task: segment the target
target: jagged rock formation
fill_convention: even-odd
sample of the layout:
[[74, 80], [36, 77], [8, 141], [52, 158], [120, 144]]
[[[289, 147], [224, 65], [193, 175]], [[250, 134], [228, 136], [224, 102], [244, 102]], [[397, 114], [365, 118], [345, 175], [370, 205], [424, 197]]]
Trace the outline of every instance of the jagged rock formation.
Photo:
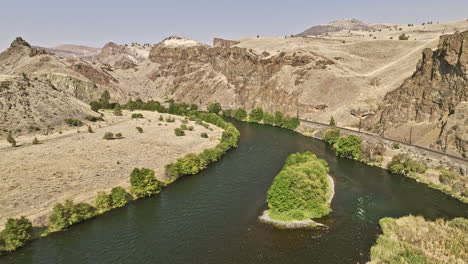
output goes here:
[[229, 48], [236, 45], [240, 43], [239, 41], [229, 40], [218, 38], [214, 38], [213, 41], [213, 46], [216, 47], [220, 47]]
[[308, 29], [303, 32], [296, 35], [297, 37], [304, 36], [317, 36], [329, 33], [343, 30], [358, 31], [371, 31], [386, 28], [387, 26], [379, 24], [370, 25], [363, 22], [359, 20], [352, 18], [354, 19], [346, 19], [333, 21], [329, 23], [321, 25], [314, 26]]
[[[41, 49], [31, 47], [29, 43], [18, 37], [5, 52], [0, 53], [0, 136], [11, 132], [18, 134], [26, 133], [32, 128], [41, 129], [62, 124], [64, 119], [69, 118], [81, 119], [85, 116], [92, 113], [87, 103], [98, 98], [103, 91], [107, 89], [114, 91], [118, 81], [106, 71], [87, 62], [80, 60], [62, 58]], [[115, 96], [120, 93], [114, 92]]]
[[413, 143], [421, 139], [423, 144], [431, 145], [452, 153], [456, 153], [465, 156], [467, 155], [466, 148], [467, 142], [464, 134], [468, 127], [465, 123], [467, 113], [465, 104], [468, 99], [468, 31], [442, 36], [436, 50], [425, 49], [416, 70], [413, 75], [404, 82], [400, 88], [388, 93], [385, 97], [379, 117], [378, 126], [381, 131], [385, 130], [385, 135], [397, 137], [400, 132], [407, 133], [408, 126], [413, 126], [412, 131], [416, 132], [412, 136]]

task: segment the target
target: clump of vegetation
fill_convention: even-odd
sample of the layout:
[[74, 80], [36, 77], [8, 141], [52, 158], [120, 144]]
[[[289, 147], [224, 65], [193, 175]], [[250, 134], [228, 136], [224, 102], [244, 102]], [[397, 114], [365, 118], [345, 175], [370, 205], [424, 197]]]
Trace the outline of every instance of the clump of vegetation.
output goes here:
[[217, 161], [229, 149], [237, 146], [237, 142], [240, 134], [238, 130], [231, 124], [226, 122], [216, 114], [212, 113], [210, 114], [198, 113], [196, 118], [212, 124], [224, 129], [221, 139], [221, 142], [214, 148], [204, 150], [201, 154], [197, 155], [193, 154], [189, 154], [177, 160], [176, 162], [166, 165], [166, 174], [170, 179], [174, 180], [182, 176], [195, 174], [205, 168], [209, 163]]
[[392, 143], [392, 148], [395, 149], [400, 149], [400, 144], [395, 142], [396, 143]]
[[[113, 112], [114, 115], [117, 116], [121, 116], [123, 115], [122, 112], [120, 104], [117, 104], [114, 109]], [[132, 117], [133, 119], [133, 114]]]
[[336, 151], [336, 155], [340, 157], [353, 159], [358, 160], [360, 159], [361, 155], [362, 142], [361, 138], [355, 135], [350, 135], [348, 136], [344, 136], [339, 138], [334, 145], [334, 147]]
[[120, 139], [124, 137], [123, 136], [122, 133], [118, 132], [120, 133], [116, 133], [115, 136], [116, 139]]
[[135, 119], [144, 118], [142, 114], [140, 113], [133, 113], [131, 116], [132, 119]]
[[136, 127], [136, 128], [139, 133], [143, 133], [143, 128], [139, 127]]
[[183, 124], [180, 126], [180, 129], [184, 130], [188, 130], [188, 129], [187, 125]]
[[222, 115], [228, 117], [232, 117], [232, 110], [230, 109], [224, 109], [226, 110], [222, 110]]
[[427, 169], [427, 168], [426, 164], [417, 161], [412, 159], [408, 156], [404, 154], [396, 154], [392, 159], [387, 166], [390, 170], [391, 172], [395, 174], [399, 174], [405, 176], [409, 175], [411, 173], [425, 173]]
[[0, 235], [0, 241], [3, 245], [6, 251], [13, 251], [22, 246], [28, 241], [32, 239], [33, 231], [32, 224], [30, 220], [23, 216], [19, 218], [8, 218], [4, 229]]
[[333, 116], [331, 116], [329, 123], [330, 126], [335, 127], [336, 127], [336, 122]]
[[52, 215], [49, 218], [49, 231], [53, 232], [62, 230], [72, 225], [94, 217], [96, 214], [96, 209], [90, 205], [86, 203], [80, 203], [74, 204], [71, 200], [67, 200], [63, 203], [58, 203], [54, 206]]
[[65, 121], [64, 119], [65, 123], [69, 125], [69, 126], [78, 127], [83, 125], [83, 122], [81, 120], [73, 119], [65, 119]]
[[186, 128], [190, 131], [193, 131], [194, 129], [194, 127], [193, 126], [189, 126]]
[[283, 221], [303, 220], [313, 218], [318, 218], [330, 213], [331, 187], [327, 178], [329, 169], [326, 161], [318, 158], [313, 154], [308, 151], [303, 153], [296, 153], [289, 156], [283, 168], [275, 178], [267, 193], [267, 200], [269, 208], [268, 212], [271, 218]]
[[209, 113], [213, 113], [218, 114], [220, 113], [222, 109], [221, 110], [221, 105], [218, 103], [212, 103], [208, 105], [207, 109]]
[[97, 196], [95, 200], [95, 205], [97, 209], [98, 209], [100, 213], [107, 211], [113, 208], [112, 204], [112, 200], [109, 194], [107, 194], [104, 192], [98, 192]]
[[175, 128], [174, 131], [175, 135], [178, 136], [185, 136], [185, 133], [183, 129], [181, 128]]
[[151, 196], [157, 194], [162, 190], [163, 184], [157, 180], [154, 174], [153, 170], [145, 168], [139, 169], [135, 168], [130, 175], [131, 192], [135, 197], [140, 198]]
[[91, 122], [104, 121], [104, 119], [100, 116], [97, 117], [92, 115], [88, 115], [84, 118], [87, 120]]
[[8, 134], [7, 139], [6, 139], [8, 143], [9, 143], [13, 146], [11, 147], [16, 147], [16, 141], [11, 134]]
[[239, 108], [234, 112], [233, 117], [234, 119], [242, 121], [247, 117], [247, 113], [243, 108]]
[[335, 127], [336, 128], [331, 128], [326, 131], [323, 137], [323, 140], [328, 144], [333, 146], [338, 140], [340, 137], [340, 131], [339, 129]]
[[114, 134], [111, 132], [106, 132], [103, 137], [103, 139], [109, 140], [113, 140], [114, 138]]
[[404, 33], [403, 32], [400, 36], [399, 34], [399, 40], [408, 40], [410, 36], [409, 36]]
[[41, 143], [40, 142], [37, 138], [38, 137], [35, 137], [32, 142], [33, 145], [37, 145]]
[[375, 143], [368, 142], [364, 144], [363, 145], [361, 151], [361, 160], [367, 163], [379, 163], [383, 160], [382, 155], [384, 154], [385, 150], [385, 146], [383, 142], [384, 141], [378, 141], [380, 142], [373, 144]]
[[171, 122], [175, 122], [175, 118], [169, 116], [166, 118], [166, 122], [171, 123]]
[[261, 108], [255, 108], [250, 112], [249, 117], [250, 121], [255, 122], [261, 122], [263, 119], [263, 109]]
[[[282, 127], [287, 129], [294, 130], [300, 125], [300, 122], [298, 118], [292, 118], [288, 116], [286, 116], [281, 112], [278, 111], [273, 115], [267, 112], [265, 112], [260, 108], [255, 108], [249, 115], [249, 120], [253, 122], [263, 122], [265, 124], [273, 126]], [[242, 120], [240, 119], [239, 119], [234, 116], [235, 119]]]
[[451, 170], [444, 169], [440, 171], [439, 180], [442, 184], [447, 185], [448, 185], [452, 184], [455, 179], [457, 179], [457, 173], [452, 170]]
[[130, 201], [130, 197], [128, 193], [126, 192], [124, 188], [120, 187], [116, 187], [111, 190], [110, 197], [112, 205], [112, 208], [118, 208], [123, 207]]
[[203, 138], [208, 138], [208, 134], [205, 132], [203, 132], [199, 135]]
[[94, 132], [91, 126], [88, 125], [87, 128], [88, 133], [94, 133]]
[[370, 257], [371, 259], [370, 264], [386, 263], [466, 263], [466, 250], [468, 226], [468, 219], [462, 218], [456, 218], [450, 221], [439, 219], [435, 221], [426, 221], [423, 217], [417, 216], [406, 216], [398, 219], [388, 218], [384, 218], [379, 221], [383, 234], [378, 237], [376, 244], [371, 249]]
[[159, 121], [164, 121], [164, 119], [162, 115], [159, 116]]

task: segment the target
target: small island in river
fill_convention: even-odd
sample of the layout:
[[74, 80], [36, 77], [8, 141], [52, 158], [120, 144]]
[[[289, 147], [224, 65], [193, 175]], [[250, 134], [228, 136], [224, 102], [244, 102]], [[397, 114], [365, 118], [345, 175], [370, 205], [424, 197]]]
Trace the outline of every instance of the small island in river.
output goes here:
[[312, 220], [327, 215], [332, 211], [330, 206], [334, 193], [334, 184], [333, 179], [328, 175], [329, 169], [326, 161], [318, 158], [313, 154], [309, 152], [291, 154], [287, 159], [283, 168], [275, 178], [267, 193], [267, 201], [269, 209], [264, 211], [263, 215], [259, 218], [262, 222], [271, 224], [276, 227], [281, 228], [310, 228], [323, 225]]

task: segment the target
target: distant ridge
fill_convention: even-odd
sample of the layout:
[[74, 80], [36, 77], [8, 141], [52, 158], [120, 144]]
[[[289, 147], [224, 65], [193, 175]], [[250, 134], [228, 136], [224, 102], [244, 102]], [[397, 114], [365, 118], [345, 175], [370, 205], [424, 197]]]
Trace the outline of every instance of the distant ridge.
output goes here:
[[362, 31], [370, 31], [383, 28], [381, 27], [389, 27], [384, 25], [378, 24], [373, 24], [371, 25], [363, 22], [357, 19], [351, 18], [353, 19], [345, 19], [333, 21], [325, 24], [314, 26], [308, 29], [303, 32], [296, 35], [297, 37], [304, 36], [317, 36], [332, 32], [335, 32], [343, 30]]

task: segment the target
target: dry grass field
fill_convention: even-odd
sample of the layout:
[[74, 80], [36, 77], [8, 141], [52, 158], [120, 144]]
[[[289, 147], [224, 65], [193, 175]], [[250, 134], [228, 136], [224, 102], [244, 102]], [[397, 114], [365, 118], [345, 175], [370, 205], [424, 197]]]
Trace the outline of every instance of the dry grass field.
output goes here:
[[[129, 111], [124, 111], [124, 115], [119, 117], [108, 114], [104, 115], [105, 122], [89, 123], [95, 133], [88, 133], [86, 126], [59, 131], [47, 136], [39, 134], [16, 138], [19, 147], [11, 147], [4, 139], [0, 143], [0, 207], [0, 226], [3, 227], [7, 217], [28, 216], [36, 226], [46, 224], [47, 216], [54, 204], [68, 199], [93, 203], [98, 191], [107, 191], [116, 186], [129, 187], [129, 176], [133, 168], [150, 168], [154, 170], [158, 179], [164, 180], [164, 166], [189, 153], [197, 153], [218, 144], [222, 130], [212, 124], [208, 129], [191, 121], [186, 125], [194, 127], [193, 131], [186, 131], [186, 136], [176, 137], [173, 129], [180, 126], [183, 117], [173, 116], [177, 121], [170, 123], [158, 120], [161, 115], [165, 118], [170, 115], [144, 111], [135, 111], [144, 114], [144, 119], [131, 119]], [[106, 140], [102, 138], [106, 132], [122, 133], [123, 139]], [[35, 136], [42, 143], [36, 146], [31, 143]], [[199, 135], [205, 131], [210, 138], [203, 138]], [[141, 127], [144, 133], [139, 133], [136, 127]]]

